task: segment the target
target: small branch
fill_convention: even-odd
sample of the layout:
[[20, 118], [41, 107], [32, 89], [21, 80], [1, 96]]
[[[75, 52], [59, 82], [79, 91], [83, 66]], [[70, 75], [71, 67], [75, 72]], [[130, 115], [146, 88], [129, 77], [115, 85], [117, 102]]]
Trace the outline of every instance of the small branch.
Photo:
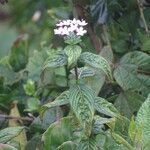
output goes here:
[[91, 40], [92, 43], [97, 53], [99, 53], [101, 51], [102, 47], [102, 43], [100, 39], [101, 38], [98, 38], [94, 32], [93, 28], [90, 22], [89, 21], [88, 16], [87, 18], [87, 14], [84, 7], [85, 3], [80, 0], [74, 0], [73, 3], [76, 13], [75, 15], [74, 13], [74, 17], [78, 17], [79, 19], [83, 19], [87, 21], [88, 23], [87, 27], [87, 31]]
[[141, 17], [142, 20], [144, 24], [145, 30], [148, 36], [150, 36], [150, 32], [149, 32], [147, 24], [145, 18], [143, 10], [143, 4], [139, 1], [141, 0], [137, 0], [138, 5]]
[[34, 119], [33, 118], [25, 117], [18, 117], [5, 115], [0, 115], [0, 120], [1, 118], [8, 119], [20, 120], [25, 121], [33, 121]]
[[77, 66], [74, 67], [74, 68], [76, 80], [76, 83], [78, 83], [78, 73]]

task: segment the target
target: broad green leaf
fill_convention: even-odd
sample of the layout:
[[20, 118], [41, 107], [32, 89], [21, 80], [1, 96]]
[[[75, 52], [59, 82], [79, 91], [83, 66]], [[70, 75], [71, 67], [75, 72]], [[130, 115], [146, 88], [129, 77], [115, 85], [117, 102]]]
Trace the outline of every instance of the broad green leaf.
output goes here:
[[40, 75], [42, 71], [43, 68], [42, 68], [46, 59], [48, 58], [48, 56], [46, 52], [46, 51], [41, 50], [43, 51], [38, 52], [40, 51], [34, 51], [33, 56], [29, 58], [29, 59], [26, 69], [28, 72], [28, 78], [33, 80], [34, 81], [39, 81]]
[[16, 148], [10, 145], [6, 144], [4, 144], [0, 143], [0, 150], [18, 150]]
[[65, 142], [68, 141], [70, 141], [72, 136], [71, 119], [71, 118], [67, 117], [69, 118], [62, 118], [61, 120], [54, 123], [50, 125], [48, 129], [44, 132], [42, 139], [44, 143], [44, 150], [55, 150], [61, 145]]
[[108, 116], [115, 117], [119, 116], [119, 113], [113, 104], [108, 102], [108, 101], [100, 97], [96, 97], [95, 100], [94, 106], [97, 111]]
[[76, 45], [67, 45], [69, 46], [65, 47], [64, 52], [65, 50], [65, 53], [68, 57], [68, 65], [69, 67], [76, 64], [77, 61], [80, 55], [82, 50], [80, 46]]
[[66, 91], [64, 92], [59, 96], [52, 102], [46, 104], [42, 106], [41, 111], [42, 115], [44, 113], [46, 109], [51, 109], [49, 108], [60, 106], [65, 105], [69, 103], [69, 98], [68, 100], [69, 95], [69, 91]]
[[149, 148], [150, 144], [149, 146], [150, 140], [150, 94], [144, 103], [143, 103], [139, 110], [137, 114], [136, 123], [138, 130], [140, 130], [142, 135], [140, 136], [142, 136], [142, 140], [143, 148]]
[[145, 83], [145, 78], [141, 78], [139, 77], [137, 71], [138, 73], [137, 66], [132, 64], [128, 65], [130, 64], [125, 65], [127, 64], [122, 65], [120, 64], [114, 71], [114, 77], [119, 85], [125, 90], [130, 90], [132, 89], [143, 92], [143, 93], [147, 93], [149, 92], [149, 88]]
[[40, 106], [40, 102], [39, 99], [32, 97], [31, 97], [27, 99], [27, 108], [23, 111], [33, 112], [38, 110]]
[[127, 139], [128, 135], [129, 137], [128, 132], [130, 121], [127, 117], [121, 116], [120, 118], [116, 118], [115, 123], [115, 127], [114, 125], [113, 132], [114, 132], [118, 134], [122, 135], [123, 138]]
[[7, 128], [6, 128], [0, 131], [0, 143], [5, 143], [9, 141], [18, 135], [23, 131], [24, 127], [9, 127]]
[[65, 142], [56, 149], [58, 150], [76, 150], [77, 144], [71, 141], [67, 141]]
[[129, 150], [134, 150], [134, 148], [130, 145], [132, 144], [130, 144], [122, 137], [118, 134], [111, 132], [113, 133], [111, 133], [113, 138], [114, 138], [117, 143], [122, 144]]
[[97, 95], [98, 95], [101, 89], [105, 82], [105, 73], [104, 75], [103, 71], [96, 71], [95, 69], [95, 75], [92, 77], [88, 77], [84, 78], [85, 84], [91, 88], [92, 89], [93, 89], [96, 94]]
[[19, 74], [14, 72], [10, 66], [6, 65], [0, 63], [0, 79], [1, 77], [4, 78], [4, 84], [7, 85], [12, 85], [20, 80], [20, 75]]
[[115, 106], [119, 111], [122, 115], [124, 115], [129, 118], [131, 118], [134, 113], [137, 112], [140, 107], [144, 101], [144, 97], [140, 95], [136, 92], [130, 91], [125, 91], [127, 92], [120, 93], [116, 100], [115, 101], [114, 106], [115, 104]]
[[67, 64], [67, 56], [63, 54], [57, 54], [52, 57], [49, 57], [46, 61], [44, 67], [44, 69], [49, 68], [54, 68], [61, 67]]
[[121, 144], [119, 144], [114, 140], [109, 132], [105, 132], [107, 133], [101, 133], [96, 136], [96, 141], [97, 145], [100, 150], [127, 150], [127, 148], [126, 148]]
[[[95, 75], [95, 70], [92, 68], [85, 66], [86, 67], [77, 68], [78, 78], [83, 78], [90, 77]], [[75, 72], [73, 68], [70, 72], [75, 76]]]
[[102, 57], [102, 56], [87, 52], [83, 52], [85, 53], [82, 53], [80, 57], [80, 61], [91, 66], [95, 68], [101, 69], [108, 77], [108, 78], [112, 79], [111, 68], [109, 64], [106, 59]]
[[80, 141], [80, 143], [78, 145], [77, 150], [99, 150], [99, 149], [96, 144], [96, 140], [91, 138], [88, 138], [90, 139]]
[[150, 66], [150, 56], [148, 54], [138, 51], [133, 51], [135, 52], [130, 52], [123, 56], [120, 61], [121, 64], [130, 64], [138, 66], [138, 70], [141, 70], [150, 71], [149, 64]]
[[84, 131], [87, 136], [89, 136], [91, 132], [91, 128], [92, 122], [94, 115], [94, 102], [95, 96], [92, 90], [89, 88], [83, 85], [75, 85], [71, 87], [69, 91], [69, 100], [72, 108], [76, 116], [80, 122], [82, 127], [83, 127]]
[[28, 51], [27, 36], [23, 35], [21, 36], [19, 36], [14, 43], [11, 49], [11, 52], [9, 56], [9, 62], [15, 72], [21, 71], [20, 70], [25, 68], [28, 61]]

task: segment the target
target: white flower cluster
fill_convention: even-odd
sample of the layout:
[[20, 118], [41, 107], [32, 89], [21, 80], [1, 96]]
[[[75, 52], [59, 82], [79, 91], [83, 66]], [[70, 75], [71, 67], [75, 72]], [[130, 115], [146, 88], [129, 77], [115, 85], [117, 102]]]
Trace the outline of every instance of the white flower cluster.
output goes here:
[[64, 35], [66, 36], [72, 34], [79, 36], [82, 36], [88, 32], [83, 28], [83, 27], [87, 25], [87, 23], [83, 20], [78, 20], [74, 18], [73, 20], [65, 20], [61, 21], [55, 25], [58, 27], [55, 29], [54, 28], [54, 33], [58, 35]]

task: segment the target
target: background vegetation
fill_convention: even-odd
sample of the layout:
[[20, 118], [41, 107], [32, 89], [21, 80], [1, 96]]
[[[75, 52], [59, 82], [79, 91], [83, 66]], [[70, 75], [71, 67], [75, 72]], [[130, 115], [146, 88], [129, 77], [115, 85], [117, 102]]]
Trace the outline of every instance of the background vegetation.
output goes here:
[[[7, 4], [4, 0], [0, 0], [0, 98], [0, 145], [1, 149], [21, 149], [32, 150], [36, 149], [43, 150], [53, 150], [60, 149], [69, 150], [74, 149], [97, 150], [122, 150], [133, 149], [150, 150], [150, 96], [148, 96], [150, 89], [150, 55], [150, 9], [148, 1], [132, 0], [125, 1], [119, 0], [35, 0], [9, 0]], [[86, 91], [89, 88], [93, 90], [100, 100], [95, 111], [95, 115], [92, 123], [91, 132], [87, 137], [83, 136], [82, 124], [79, 123], [77, 111], [72, 109], [68, 103], [55, 103], [55, 101], [65, 99], [61, 94], [68, 89], [75, 81], [74, 75], [70, 73], [70, 70], [64, 67], [51, 68], [43, 69], [47, 59], [51, 58], [60, 52], [66, 45], [61, 37], [55, 36], [53, 31], [57, 22], [64, 19], [72, 19], [74, 18], [83, 19], [88, 22], [87, 29], [88, 33], [82, 39], [80, 46], [83, 52], [90, 52], [99, 55], [106, 59], [108, 64], [111, 68], [113, 79], [110, 80], [105, 74], [103, 69], [97, 69], [101, 64], [97, 67], [97, 63], [93, 59], [93, 64], [86, 62], [88, 69], [83, 70], [83, 75], [80, 81], [86, 85]], [[83, 62], [78, 62], [79, 68], [84, 67]], [[86, 110], [82, 114], [86, 114]]]

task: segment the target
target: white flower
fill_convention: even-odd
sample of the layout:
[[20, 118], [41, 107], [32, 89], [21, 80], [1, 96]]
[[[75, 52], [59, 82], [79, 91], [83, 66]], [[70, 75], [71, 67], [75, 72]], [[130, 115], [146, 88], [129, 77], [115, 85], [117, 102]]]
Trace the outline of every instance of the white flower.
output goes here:
[[32, 21], [36, 21], [35, 22], [39, 20], [41, 16], [41, 11], [36, 11], [32, 17]]
[[87, 25], [87, 23], [83, 20], [78, 20], [74, 18], [73, 20], [65, 20], [61, 21], [55, 25], [58, 27], [55, 29], [54, 30], [54, 34], [62, 35], [67, 36], [71, 34], [73, 34], [80, 37], [81, 36], [82, 36], [86, 33], [88, 32], [83, 28], [83, 27]]
[[88, 32], [82, 28], [84, 27], [79, 27], [81, 28], [77, 29], [77, 34], [78, 36], [82, 36], [86, 33]]

